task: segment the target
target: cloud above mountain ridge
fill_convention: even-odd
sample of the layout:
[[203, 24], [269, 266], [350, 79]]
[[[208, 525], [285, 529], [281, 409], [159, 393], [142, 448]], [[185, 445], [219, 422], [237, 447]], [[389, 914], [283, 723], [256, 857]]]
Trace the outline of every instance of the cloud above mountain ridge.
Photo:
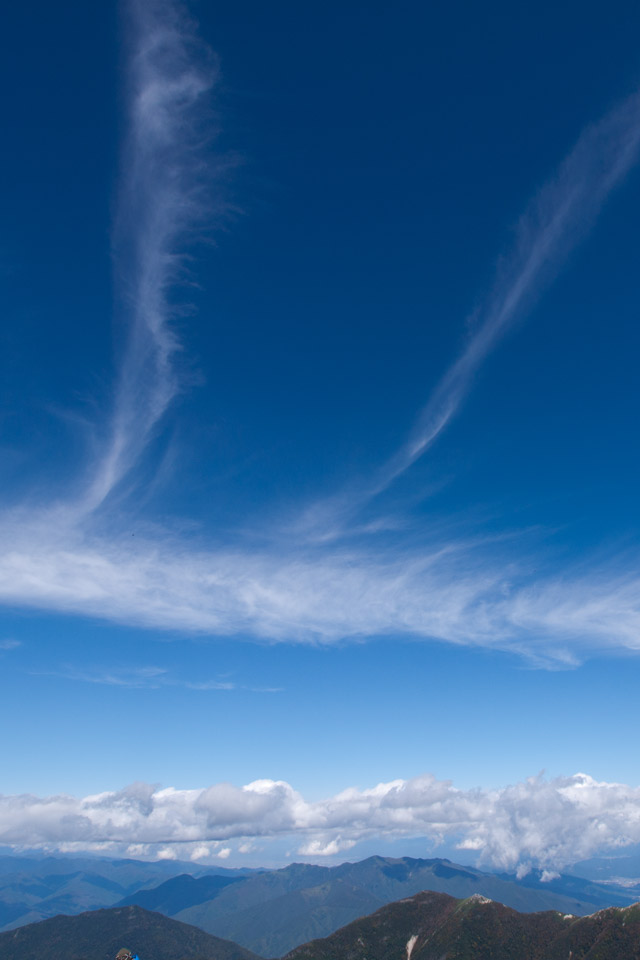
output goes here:
[[62, 795], [41, 798], [27, 795], [0, 797], [0, 843], [17, 847], [74, 851], [87, 850], [170, 857], [200, 855], [227, 856], [232, 843], [240, 852], [251, 839], [291, 838], [305, 857], [331, 856], [352, 848], [360, 839], [422, 837], [431, 844], [453, 839], [461, 851], [472, 850], [479, 854], [481, 863], [522, 875], [534, 866], [551, 872], [603, 851], [640, 842], [640, 788], [618, 783], [600, 782], [583, 773], [548, 780], [540, 775], [501, 789], [456, 789], [450, 781], [440, 781], [431, 775], [382, 783], [370, 789], [350, 788], [324, 800], [308, 801], [285, 781], [258, 780], [240, 788], [224, 782], [203, 789], [183, 790], [138, 783], [122, 790], [78, 798]]

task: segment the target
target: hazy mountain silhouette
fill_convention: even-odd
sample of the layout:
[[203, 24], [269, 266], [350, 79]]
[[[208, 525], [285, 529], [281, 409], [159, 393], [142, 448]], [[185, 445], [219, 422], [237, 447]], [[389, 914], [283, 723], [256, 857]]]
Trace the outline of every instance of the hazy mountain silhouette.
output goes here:
[[114, 906], [134, 892], [150, 887], [156, 888], [169, 878], [188, 872], [195, 877], [205, 874], [235, 879], [256, 872], [248, 870], [225, 870], [174, 861], [160, 861], [148, 862], [125, 859], [54, 857], [8, 857], [0, 857], [0, 930], [5, 930], [51, 917], [61, 913], [76, 914], [93, 909]]
[[119, 901], [118, 906], [124, 906], [133, 904], [168, 915], [173, 915], [184, 909], [215, 898], [229, 884], [240, 882], [242, 878], [232, 876], [208, 875], [200, 878], [196, 878], [189, 874], [182, 874], [168, 880], [156, 887], [139, 891]]
[[[328, 935], [346, 923], [385, 904], [427, 890], [445, 893], [458, 898], [465, 898], [477, 893], [524, 912], [551, 909], [578, 915], [587, 914], [601, 906], [630, 904], [632, 896], [576, 878], [562, 878], [545, 885], [535, 875], [524, 881], [488, 873], [440, 859], [423, 860], [410, 858], [399, 859], [372, 857], [357, 863], [346, 863], [333, 868], [295, 864], [277, 871], [262, 873], [226, 887], [212, 900], [198, 903], [175, 912], [177, 918], [221, 937], [232, 940], [264, 956], [280, 956], [307, 940]], [[162, 909], [149, 898], [148, 907]]]
[[232, 941], [263, 956], [277, 957], [312, 939], [328, 936], [340, 927], [389, 903], [428, 889], [464, 899], [476, 892], [525, 913], [550, 909], [578, 915], [591, 914], [600, 907], [630, 904], [638, 896], [612, 884], [605, 886], [584, 878], [564, 876], [543, 882], [540, 874], [533, 872], [523, 879], [484, 872], [442, 859], [389, 858], [377, 857], [332, 867], [296, 863], [275, 871], [233, 871], [172, 861], [150, 862], [61, 857], [57, 858], [0, 858], [0, 923], [6, 931], [62, 913], [72, 915], [93, 909], [134, 904], [198, 927], [215, 936]]
[[[477, 895], [460, 900], [438, 892], [426, 891], [384, 906], [369, 916], [361, 917], [326, 938], [305, 943], [287, 954], [285, 960], [568, 960], [637, 960], [640, 956], [640, 904], [606, 909], [581, 918], [553, 911], [522, 913]], [[196, 928], [135, 906], [90, 911], [73, 917], [61, 916], [0, 934], [0, 957], [7, 960], [112, 960], [120, 946], [127, 946], [149, 960], [259, 960], [255, 955], [233, 943], [212, 936]]]

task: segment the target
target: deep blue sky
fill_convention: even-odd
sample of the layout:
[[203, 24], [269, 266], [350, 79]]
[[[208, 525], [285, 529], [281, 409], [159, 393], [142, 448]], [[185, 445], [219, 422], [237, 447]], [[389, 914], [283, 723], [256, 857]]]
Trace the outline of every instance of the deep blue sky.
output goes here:
[[[8, 9], [0, 62], [5, 99], [0, 242], [3, 322], [0, 359], [2, 523], [0, 712], [12, 731], [0, 751], [5, 794], [95, 793], [139, 781], [185, 789], [283, 779], [310, 800], [428, 772], [461, 788], [498, 788], [546, 770], [551, 778], [583, 771], [598, 780], [639, 784], [638, 760], [628, 746], [636, 731], [640, 605], [637, 577], [639, 526], [637, 224], [640, 190], [636, 158], [639, 13], [630, 3], [584, 4], [312, 3], [192, 3], [192, 25], [155, 0], [139, 0], [140, 29], [114, 4], [69, 2]], [[132, 121], [131, 63], [163, 22], [198, 76], [218, 71], [211, 90], [171, 115], [166, 155], [147, 119]], [[528, 256], [574, 188], [581, 192], [574, 213], [552, 236], [527, 295], [481, 357], [475, 346], [525, 271]], [[165, 369], [153, 366], [159, 340], [135, 322], [151, 300], [161, 290], [160, 332], [180, 343]], [[420, 457], [407, 453], [441, 408], [452, 407]], [[165, 83], [172, 70], [163, 54], [137, 81]], [[445, 379], [458, 357], [477, 357], [452, 390]], [[149, 287], [140, 264], [165, 258]], [[168, 234], [147, 225], [167, 208]], [[609, 173], [630, 142], [630, 155], [608, 182]], [[167, 207], [167, 194], [177, 182], [180, 205]], [[182, 256], [182, 266], [171, 275], [166, 258]]]

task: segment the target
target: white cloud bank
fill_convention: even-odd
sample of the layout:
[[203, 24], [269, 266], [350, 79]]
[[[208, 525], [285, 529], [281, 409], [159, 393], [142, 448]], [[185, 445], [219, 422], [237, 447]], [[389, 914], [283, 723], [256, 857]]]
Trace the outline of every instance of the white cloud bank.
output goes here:
[[457, 790], [451, 783], [426, 775], [410, 780], [396, 780], [363, 790], [352, 788], [318, 802], [308, 802], [285, 781], [259, 780], [239, 788], [223, 782], [203, 789], [181, 790], [136, 784], [118, 792], [108, 792], [80, 799], [65, 795], [42, 798], [27, 795], [0, 797], [0, 843], [14, 846], [69, 850], [98, 850], [170, 857], [228, 857], [233, 846], [247, 850], [247, 840], [292, 837], [299, 844], [298, 853], [308, 857], [331, 856], [352, 848], [360, 839], [424, 837], [430, 841], [457, 840], [460, 849], [479, 851], [483, 863], [522, 874], [535, 865], [550, 873], [603, 850], [640, 842], [640, 788], [616, 783], [598, 782], [583, 773], [549, 780], [537, 777], [497, 790]]

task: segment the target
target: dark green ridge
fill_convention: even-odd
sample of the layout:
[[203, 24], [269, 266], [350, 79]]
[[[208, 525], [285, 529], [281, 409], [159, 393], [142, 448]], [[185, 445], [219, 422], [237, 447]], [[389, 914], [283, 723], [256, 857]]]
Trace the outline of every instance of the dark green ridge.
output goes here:
[[640, 960], [640, 904], [622, 908], [610, 908], [580, 919], [553, 911], [523, 914], [477, 895], [460, 901], [441, 893], [424, 892], [413, 897], [385, 906], [369, 917], [361, 918], [328, 937], [300, 946], [287, 955], [286, 960], [568, 960]]
[[[427, 891], [385, 906], [369, 916], [359, 918], [328, 937], [309, 942], [290, 952], [283, 960], [568, 960], [640, 960], [640, 903], [624, 908], [609, 908], [581, 918], [552, 911], [523, 914], [478, 895], [461, 900], [442, 894]], [[256, 955], [195, 928], [134, 906], [88, 912], [74, 917], [60, 916], [0, 934], [0, 957], [4, 960], [113, 960], [118, 949], [124, 946], [139, 954], [141, 960], [259, 960]]]
[[199, 929], [136, 906], [128, 906], [87, 912], [76, 916], [59, 916], [0, 934], [0, 959], [5, 960], [114, 960], [119, 949], [124, 947], [139, 955], [142, 960], [259, 960], [256, 955], [234, 943], [212, 936]]

